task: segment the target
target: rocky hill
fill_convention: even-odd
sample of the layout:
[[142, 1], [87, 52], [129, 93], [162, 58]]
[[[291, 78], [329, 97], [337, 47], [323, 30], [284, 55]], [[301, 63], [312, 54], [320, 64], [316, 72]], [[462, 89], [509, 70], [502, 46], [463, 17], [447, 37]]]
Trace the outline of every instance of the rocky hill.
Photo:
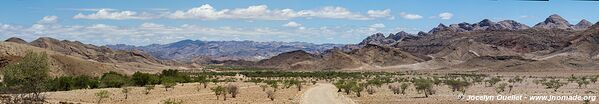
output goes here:
[[163, 69], [186, 66], [184, 67], [192, 67], [192, 66], [180, 64], [174, 62], [158, 60], [152, 56], [141, 51], [114, 51], [106, 47], [101, 47], [89, 44], [84, 44], [77, 41], [61, 40], [63, 41], [47, 37], [43, 37], [31, 42], [27, 42], [19, 38], [15, 38], [13, 37], [6, 40], [0, 44], [1, 49], [0, 60], [0, 66], [2, 67], [6, 64], [16, 62], [25, 55], [28, 51], [48, 53], [50, 60], [51, 58], [52, 73], [55, 75], [62, 75], [66, 74], [71, 75], [100, 75], [103, 73], [110, 71], [115, 71], [125, 73], [132, 73], [136, 71], [151, 72], [157, 72]]
[[[283, 54], [261, 61], [290, 60], [285, 58], [302, 59], [294, 61], [284, 61], [283, 65], [278, 64], [270, 65], [285, 69], [338, 69], [353, 70], [358, 69], [375, 70], [379, 69], [390, 70], [444, 70], [467, 71], [537, 71], [560, 70], [593, 70], [598, 67], [599, 51], [599, 23], [592, 26], [585, 19], [575, 25], [570, 24], [558, 15], [552, 15], [532, 28], [512, 20], [504, 20], [497, 23], [486, 19], [474, 24], [466, 23], [453, 24], [449, 26], [441, 24], [427, 33], [410, 34], [405, 32], [400, 32], [386, 36], [381, 33], [371, 35], [358, 44], [354, 45], [347, 45], [352, 49], [333, 49], [321, 54], [294, 54], [293, 57], [288, 57]], [[310, 57], [308, 58], [296, 58], [298, 57]]]

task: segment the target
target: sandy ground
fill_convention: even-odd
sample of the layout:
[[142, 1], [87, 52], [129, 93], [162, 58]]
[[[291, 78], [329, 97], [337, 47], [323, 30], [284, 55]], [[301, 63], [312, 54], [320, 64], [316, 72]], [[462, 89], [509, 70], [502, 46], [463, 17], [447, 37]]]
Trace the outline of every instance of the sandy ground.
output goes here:
[[[266, 93], [259, 86], [252, 83], [232, 83], [240, 86], [240, 90], [239, 95], [235, 98], [231, 98], [230, 94], [225, 102], [221, 95], [218, 100], [210, 88], [215, 86], [214, 84], [210, 83], [207, 89], [197, 83], [189, 83], [176, 85], [174, 89], [170, 89], [167, 92], [162, 86], [158, 86], [147, 95], [144, 94], [144, 87], [133, 87], [133, 90], [129, 94], [128, 99], [124, 99], [125, 95], [122, 93], [120, 88], [90, 89], [66, 91], [54, 92], [50, 92], [46, 93], [47, 99], [50, 103], [55, 104], [61, 101], [67, 102], [87, 104], [96, 104], [98, 100], [94, 93], [104, 90], [108, 91], [111, 93], [110, 97], [102, 101], [103, 104], [160, 104], [169, 99], [176, 101], [181, 101], [185, 104], [298, 104], [302, 93], [307, 90], [299, 91], [294, 87], [283, 89], [279, 88], [275, 94], [275, 100], [272, 101], [266, 97]], [[304, 85], [304, 89], [311, 88], [311, 84]], [[201, 86], [199, 91], [197, 90], [197, 86]], [[224, 86], [228, 84], [223, 83], [219, 84]]]
[[301, 102], [301, 104], [355, 104], [355, 102], [341, 94], [337, 93], [336, 94], [337, 89], [335, 86], [329, 83], [317, 83], [316, 86], [309, 89], [304, 93]]
[[[427, 98], [424, 98], [424, 94], [418, 93], [412, 84], [406, 91], [406, 95], [398, 94], [393, 94], [385, 85], [381, 87], [376, 88], [377, 92], [371, 95], [363, 91], [363, 97], [358, 97], [355, 95], [346, 95], [355, 101], [360, 104], [402, 104], [406, 103], [411, 104], [494, 104], [498, 103], [503, 104], [573, 104], [582, 104], [584, 101], [532, 101], [527, 98], [523, 98], [523, 100], [507, 101], [469, 101], [464, 99], [460, 100], [457, 98], [461, 95], [461, 92], [452, 92], [448, 86], [444, 85], [434, 86], [437, 94], [431, 95]], [[592, 83], [585, 88], [578, 88], [578, 85], [574, 83], [570, 83], [554, 92], [552, 89], [546, 89], [542, 86], [532, 83], [532, 80], [529, 80], [525, 83], [516, 83], [510, 93], [507, 87], [505, 92], [499, 94], [495, 91], [495, 87], [487, 87], [481, 83], [468, 88], [464, 96], [474, 95], [478, 96], [483, 95], [497, 96], [498, 95], [524, 95], [522, 96], [527, 97], [538, 95], [553, 95], [557, 96], [570, 95], [582, 95], [599, 96], [596, 91], [599, 91], [599, 83]], [[599, 104], [599, 101], [595, 101], [590, 104]], [[596, 93], [587, 93], [587, 91], [592, 91]], [[506, 81], [502, 81], [501, 83]]]

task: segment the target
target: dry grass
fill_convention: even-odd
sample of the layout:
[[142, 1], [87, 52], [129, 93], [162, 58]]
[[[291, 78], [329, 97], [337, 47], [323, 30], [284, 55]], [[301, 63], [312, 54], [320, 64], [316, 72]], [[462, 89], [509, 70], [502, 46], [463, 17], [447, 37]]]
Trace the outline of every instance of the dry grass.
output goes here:
[[[128, 100], [123, 98], [125, 97], [120, 88], [92, 89], [76, 90], [70, 91], [52, 92], [46, 93], [49, 101], [52, 103], [57, 103], [61, 101], [66, 102], [70, 102], [88, 104], [97, 103], [98, 98], [93, 94], [100, 91], [106, 90], [112, 93], [109, 98], [102, 101], [105, 104], [158, 104], [168, 99], [171, 99], [177, 101], [181, 101], [185, 104], [294, 104], [298, 103], [302, 93], [294, 87], [286, 89], [278, 89], [275, 93], [276, 99], [273, 101], [267, 98], [267, 94], [257, 85], [253, 83], [247, 83], [233, 82], [240, 87], [239, 93], [236, 98], [232, 98], [228, 93], [227, 100], [223, 102], [222, 94], [219, 100], [209, 88], [216, 86], [214, 84], [210, 83], [207, 89], [197, 83], [178, 84], [173, 90], [166, 91], [162, 86], [157, 86], [146, 96], [144, 92], [144, 87], [133, 87], [133, 91], [130, 91]], [[221, 83], [218, 85], [224, 86], [229, 85], [225, 83]], [[202, 87], [198, 92], [197, 86]], [[312, 86], [304, 86], [308, 88]]]

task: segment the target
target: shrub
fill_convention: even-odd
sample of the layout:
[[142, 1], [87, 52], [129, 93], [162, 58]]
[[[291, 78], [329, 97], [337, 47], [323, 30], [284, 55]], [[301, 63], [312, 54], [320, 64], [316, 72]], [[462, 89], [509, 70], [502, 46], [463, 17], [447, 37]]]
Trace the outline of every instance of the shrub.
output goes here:
[[125, 96], [125, 99], [128, 99], [128, 93], [133, 89], [130, 87], [123, 87], [121, 91]]
[[433, 89], [433, 81], [429, 79], [420, 78], [418, 79], [414, 79], [414, 85], [417, 91], [424, 93], [425, 97], [429, 97], [427, 96], [430, 95], [434, 94], [435, 91]]
[[560, 82], [560, 80], [558, 79], [554, 79], [550, 80], [546, 82], [545, 82], [542, 84], [546, 86], [546, 89], [554, 89], [555, 92], [557, 92], [557, 88], [558, 89], [566, 84], [567, 83]]
[[131, 80], [133, 83], [134, 84], [138, 86], [143, 86], [147, 85], [158, 84], [160, 81], [159, 77], [151, 74], [138, 72], [136, 72], [130, 77], [132, 77]]
[[494, 77], [488, 80], [485, 81], [489, 83], [489, 86], [493, 86], [497, 83], [503, 80], [498, 76], [496, 77]]
[[153, 85], [148, 85], [144, 86], [145, 90], [144, 90], [146, 95], [147, 95], [151, 92], [150, 91], [154, 89], [156, 87]]
[[279, 84], [278, 86], [278, 81], [274, 80], [269, 80], [265, 82], [267, 83], [267, 84], [275, 90], [272, 91], [276, 92], [278, 88]]
[[590, 81], [594, 83], [596, 83], [599, 78], [599, 75], [594, 76], [590, 77]]
[[466, 89], [471, 85], [471, 83], [464, 80], [454, 79], [448, 79], [450, 80], [446, 80], [445, 83], [447, 85], [451, 88], [453, 92], [458, 91], [463, 92], [461, 93], [465, 93]]
[[193, 80], [204, 85], [203, 86], [205, 89], [207, 87], [207, 83], [211, 80], [208, 80], [206, 76], [199, 75]]
[[126, 85], [130, 82], [128, 77], [124, 75], [120, 74], [116, 72], [111, 71], [107, 73], [105, 73], [103, 74], [100, 80], [103, 87], [112, 87], [119, 88]]
[[236, 96], [239, 92], [238, 89], [239, 91], [239, 87], [237, 85], [229, 84], [227, 87], [227, 89], [228, 93], [233, 97], [231, 98], [236, 98]]
[[267, 90], [265, 89], [269, 87], [266, 85], [260, 85], [260, 86], [264, 92], [265, 91]]
[[267, 94], [267, 98], [271, 99], [271, 101], [274, 101], [275, 97], [275, 92], [271, 90], [269, 90], [265, 92]]
[[[211, 92], [212, 90], [215, 94], [217, 98], [218, 101], [220, 95], [226, 94], [225, 88], [219, 85], [220, 86], [218, 86], [211, 88]], [[226, 95], [224, 95], [225, 98], [224, 99], [226, 100]]]
[[161, 82], [161, 83], [165, 89], [165, 91], [168, 91], [168, 88], [174, 88], [174, 87], [176, 84], [175, 79], [172, 77], [162, 77]]
[[162, 102], [164, 103], [161, 104], [183, 104], [183, 101], [181, 100], [175, 101], [177, 100], [172, 99], [168, 99]]
[[4, 67], [3, 74], [3, 82], [7, 88], [5, 92], [20, 93], [24, 93], [31, 94], [30, 96], [26, 96], [34, 102], [42, 101], [45, 99], [39, 94], [45, 90], [45, 83], [49, 78], [48, 71], [49, 73], [50, 66], [47, 55], [46, 53], [40, 53], [28, 52], [23, 59], [19, 62], [14, 64], [10, 64]]
[[407, 83], [402, 83], [400, 86], [401, 90], [401, 94], [405, 94], [405, 89], [406, 91], [407, 87], [409, 87], [409, 84]]
[[361, 83], [359, 84], [355, 83], [351, 83], [355, 85], [350, 85], [348, 86], [352, 86], [351, 89], [357, 96], [357, 97], [361, 97], [361, 91], [363, 91], [364, 87], [362, 87], [366, 84]]
[[103, 91], [100, 91], [96, 93], [95, 94], [96, 97], [98, 97], [98, 104], [100, 104], [102, 100], [102, 99], [109, 98], [109, 97], [111, 93], [105, 90], [101, 90]]
[[388, 88], [394, 93], [392, 94], [397, 94], [401, 93], [401, 91], [400, 87], [399, 87], [395, 85], [389, 85]]
[[366, 92], [367, 90], [368, 94], [372, 95], [372, 94], [376, 93], [375, 87], [374, 89], [372, 86], [368, 86], [370, 87], [367, 87]]
[[504, 92], [506, 87], [508, 84], [506, 83], [501, 83], [497, 85], [496, 88], [495, 87], [497, 93], [499, 93]]
[[578, 84], [578, 88], [582, 88], [583, 86], [586, 87], [589, 83], [590, 85], [590, 81], [588, 81], [584, 79], [580, 79], [575, 82]]

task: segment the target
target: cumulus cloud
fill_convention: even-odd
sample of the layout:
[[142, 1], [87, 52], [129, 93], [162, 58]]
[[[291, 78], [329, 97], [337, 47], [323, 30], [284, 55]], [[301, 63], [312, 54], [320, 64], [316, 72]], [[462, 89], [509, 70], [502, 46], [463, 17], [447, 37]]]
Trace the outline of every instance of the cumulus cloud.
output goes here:
[[297, 27], [302, 26], [302, 24], [292, 21], [291, 21], [287, 23], [282, 26], [289, 27]]
[[184, 11], [177, 11], [169, 15], [169, 18], [178, 19], [202, 19], [206, 20], [225, 19], [248, 19], [271, 20], [287, 20], [293, 18], [304, 17], [309, 18], [313, 17], [326, 18], [347, 19], [360, 20], [364, 20], [371, 19], [379, 17], [385, 17], [384, 12], [388, 12], [390, 10], [385, 10], [381, 11], [377, 10], [372, 10], [370, 11], [372, 15], [367, 16], [357, 13], [351, 11], [345, 8], [341, 7], [334, 7], [330, 6], [317, 9], [309, 10], [302, 10], [298, 11], [291, 9], [269, 9], [267, 5], [258, 5], [250, 6], [246, 8], [242, 8], [228, 9], [217, 10], [209, 4], [205, 4], [201, 6]]
[[[158, 18], [181, 19], [196, 19], [207, 20], [230, 19], [262, 20], [288, 20], [294, 18], [323, 18], [338, 19], [361, 20], [370, 20], [378, 18], [390, 17], [390, 9], [380, 10], [368, 10], [366, 14], [355, 12], [343, 7], [333, 6], [328, 6], [316, 9], [296, 10], [287, 8], [283, 9], [272, 9], [265, 5], [254, 5], [243, 8], [233, 8], [217, 9], [209, 4], [203, 4], [203, 5], [185, 10], [181, 10], [162, 12], [158, 13], [144, 12], [139, 13], [134, 11], [118, 11], [114, 9], [102, 8], [91, 14], [86, 14], [80, 13], [74, 16], [75, 19], [110, 19], [114, 20], [137, 19], [151, 19]], [[92, 11], [96, 9], [82, 9]]]
[[384, 28], [385, 26], [385, 25], [381, 23], [376, 23], [378, 24], [373, 24], [369, 26], [372, 28]]
[[325, 18], [342, 19], [361, 20], [369, 20], [375, 18], [373, 17], [365, 16], [361, 14], [352, 12], [351, 11], [347, 9], [342, 7], [337, 7], [329, 6], [327, 7], [326, 7], [314, 10], [304, 10], [297, 12], [297, 14], [303, 17], [316, 17]]
[[386, 9], [384, 10], [368, 10], [367, 13], [370, 17], [389, 17], [390, 15], [390, 9]]
[[59, 22], [58, 21], [58, 17], [56, 16], [44, 16], [44, 17], [36, 23], [41, 24], [51, 24]]
[[442, 12], [444, 13], [440, 13], [438, 16], [442, 19], [446, 20], [451, 19], [454, 15], [452, 13], [448, 12]]
[[415, 20], [423, 18], [421, 15], [415, 14], [411, 14], [403, 12], [401, 14], [400, 12], [400, 17], [406, 19], [411, 20]]
[[136, 19], [149, 19], [153, 18], [148, 14], [145, 14], [139, 13], [132, 11], [116, 11], [112, 9], [101, 9], [96, 12], [91, 14], [86, 14], [80, 13], [74, 16], [73, 18], [76, 19], [108, 19], [117, 20]]

